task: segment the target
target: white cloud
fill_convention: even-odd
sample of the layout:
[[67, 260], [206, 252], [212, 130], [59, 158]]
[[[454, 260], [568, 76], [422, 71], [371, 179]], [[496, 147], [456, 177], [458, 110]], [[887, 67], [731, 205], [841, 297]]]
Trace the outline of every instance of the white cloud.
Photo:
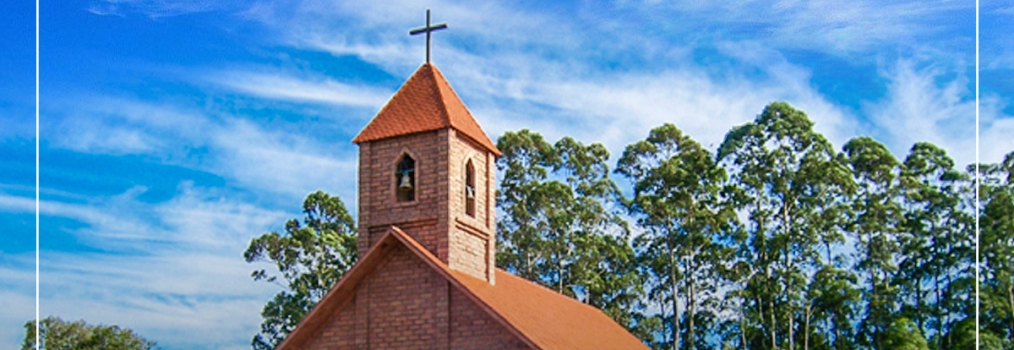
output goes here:
[[884, 75], [889, 81], [886, 96], [882, 99], [864, 106], [864, 111], [882, 134], [874, 136], [890, 148], [899, 160], [904, 159], [914, 142], [931, 142], [945, 149], [961, 168], [975, 161], [975, 102], [973, 92], [969, 91], [967, 77], [963, 74], [958, 74], [953, 78], [948, 79], [948, 71], [943, 66], [936, 64], [921, 64], [908, 60], [901, 60], [892, 67], [885, 69]]
[[[84, 202], [45, 201], [39, 206], [44, 220], [55, 217], [72, 219], [81, 222], [84, 228], [63, 228], [80, 242], [101, 252], [86, 253], [41, 252], [41, 316], [55, 315], [68, 320], [83, 319], [90, 323], [116, 324], [136, 330], [145, 337], [181, 348], [199, 348], [214, 349], [246, 343], [258, 330], [260, 309], [278, 287], [250, 279], [249, 274], [256, 266], [243, 262], [242, 254], [252, 237], [273, 229], [280, 230], [283, 221], [294, 214], [259, 207], [222, 194], [220, 190], [195, 187], [184, 182], [175, 197], [163, 203], [151, 204], [136, 199], [145, 189], [137, 187], [115, 196]], [[33, 263], [9, 264], [5, 261], [0, 270], [6, 278], [0, 283], [0, 303], [15, 302], [35, 299], [24, 286], [34, 279]], [[0, 210], [11, 212], [34, 212], [34, 199], [0, 194]], [[5, 327], [27, 320], [21, 308], [13, 308], [17, 313], [0, 318]], [[0, 333], [4, 342], [16, 338], [16, 334]]]
[[206, 75], [206, 81], [230, 89], [263, 98], [305, 103], [322, 103], [346, 106], [373, 108], [383, 105], [393, 92], [379, 89], [369, 86], [355, 86], [324, 78], [302, 79], [280, 73], [245, 71], [224, 71]]
[[115, 16], [124, 17], [131, 13], [138, 13], [152, 19], [156, 19], [223, 9], [231, 6], [230, 1], [192, 0], [97, 0], [90, 3], [86, 9], [90, 13], [101, 16]]
[[0, 310], [4, 310], [0, 314], [0, 347], [15, 349], [19, 347], [26, 333], [23, 326], [26, 322], [35, 319], [35, 263], [34, 254], [12, 255], [0, 253], [0, 279]]
[[82, 319], [94, 324], [114, 324], [133, 329], [146, 338], [180, 349], [217, 349], [227, 345], [247, 344], [252, 336], [258, 332], [260, 320], [259, 310], [277, 288], [264, 283], [251, 281], [249, 274], [254, 266], [243, 263], [240, 250], [232, 254], [170, 252], [149, 256], [130, 256], [103, 254], [81, 254], [45, 253], [40, 279], [41, 287], [41, 312], [43, 316], [56, 315], [67, 320]]
[[[240, 183], [247, 188], [297, 199], [316, 189], [338, 189], [340, 195], [348, 200], [354, 196], [356, 159], [352, 147], [346, 140], [319, 141], [299, 132], [300, 128], [271, 128], [250, 120], [208, 107], [202, 108], [188, 106], [186, 102], [166, 102], [156, 103], [130, 98], [103, 96], [70, 97], [64, 102], [53, 102], [54, 113], [63, 114], [43, 132], [51, 146], [84, 153], [116, 155], [132, 154], [148, 156], [163, 163], [209, 172]], [[195, 157], [191, 151], [197, 149], [208, 149], [201, 157]]]
[[980, 97], [980, 136], [979, 140], [980, 152], [980, 161], [984, 163], [998, 163], [1002, 161], [1005, 155], [1014, 151], [1014, 115], [1005, 114], [1002, 109], [1009, 104], [1011, 100], [992, 94]]

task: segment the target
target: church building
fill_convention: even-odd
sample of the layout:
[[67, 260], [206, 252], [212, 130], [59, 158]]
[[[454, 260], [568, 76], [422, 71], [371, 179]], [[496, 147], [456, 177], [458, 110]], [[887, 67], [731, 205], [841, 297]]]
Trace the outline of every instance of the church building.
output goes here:
[[311, 349], [648, 349], [645, 345], [600, 310], [495, 267], [495, 160], [501, 154], [435, 66], [427, 62], [419, 68], [353, 141], [359, 146], [358, 199], [358, 261], [277, 348], [282, 350]]

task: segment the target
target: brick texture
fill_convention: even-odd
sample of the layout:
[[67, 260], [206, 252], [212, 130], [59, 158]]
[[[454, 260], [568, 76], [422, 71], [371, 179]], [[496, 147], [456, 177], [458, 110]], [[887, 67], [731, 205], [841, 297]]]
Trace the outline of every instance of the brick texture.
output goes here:
[[305, 349], [318, 350], [343, 349], [527, 349], [526, 345], [519, 340], [424, 262], [404, 247], [397, 247], [374, 272], [357, 286], [354, 299], [335, 312], [331, 318], [317, 333], [307, 345]]
[[[472, 139], [452, 129], [440, 130], [360, 143], [359, 198], [359, 253], [362, 257], [372, 245], [392, 225], [398, 226], [451, 267], [495, 284], [495, 240], [494, 193], [495, 156]], [[395, 193], [396, 188], [395, 173], [397, 163], [403, 155], [409, 155], [415, 160], [416, 168], [415, 201], [398, 202]], [[465, 168], [470, 160], [475, 170], [475, 215], [466, 214], [465, 187]]]

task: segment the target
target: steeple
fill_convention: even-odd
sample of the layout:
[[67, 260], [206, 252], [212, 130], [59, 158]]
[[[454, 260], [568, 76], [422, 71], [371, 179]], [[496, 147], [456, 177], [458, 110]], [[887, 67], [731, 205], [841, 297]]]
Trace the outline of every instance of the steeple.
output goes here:
[[453, 128], [500, 157], [500, 152], [482, 129], [435, 65], [428, 63], [422, 65], [395, 94], [366, 127], [351, 142], [358, 144], [365, 142], [447, 128]]
[[495, 160], [501, 153], [485, 133], [437, 68], [428, 62], [417, 70], [353, 141], [360, 146], [359, 181], [359, 252], [362, 257], [392, 225], [400, 228], [451, 268], [494, 283], [495, 255]]

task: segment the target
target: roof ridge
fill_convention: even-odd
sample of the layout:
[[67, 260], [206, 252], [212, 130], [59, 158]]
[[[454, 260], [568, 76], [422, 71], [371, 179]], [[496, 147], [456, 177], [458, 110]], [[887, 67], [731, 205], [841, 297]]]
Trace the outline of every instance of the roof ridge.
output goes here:
[[440, 111], [443, 123], [449, 127], [459, 130], [452, 121], [445, 99], [446, 98], [442, 92], [440, 85], [442, 80], [446, 82], [446, 80], [441, 72], [431, 63], [424, 63], [429, 68], [430, 72], [433, 76], [433, 83], [432, 89], [434, 89], [437, 96], [437, 102], [439, 106], [438, 110]]

